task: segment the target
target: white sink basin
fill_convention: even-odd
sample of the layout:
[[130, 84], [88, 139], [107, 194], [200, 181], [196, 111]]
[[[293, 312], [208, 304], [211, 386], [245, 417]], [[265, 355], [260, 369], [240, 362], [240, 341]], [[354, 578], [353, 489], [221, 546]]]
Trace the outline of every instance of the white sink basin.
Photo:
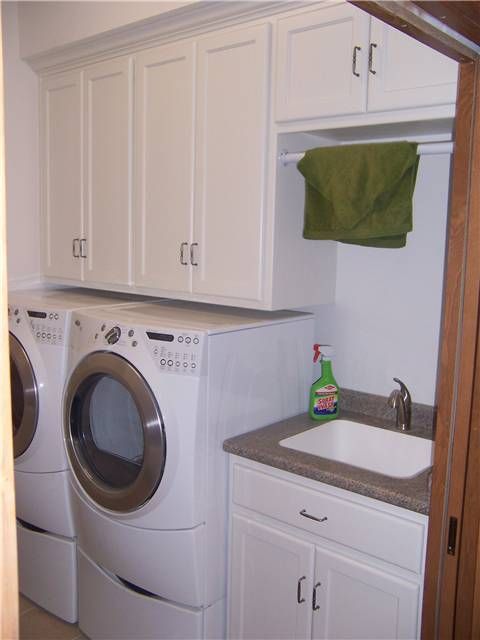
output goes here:
[[396, 478], [407, 478], [417, 475], [432, 465], [433, 442], [429, 440], [363, 424], [346, 420], [336, 419], [280, 441], [280, 445], [288, 448], [344, 463]]

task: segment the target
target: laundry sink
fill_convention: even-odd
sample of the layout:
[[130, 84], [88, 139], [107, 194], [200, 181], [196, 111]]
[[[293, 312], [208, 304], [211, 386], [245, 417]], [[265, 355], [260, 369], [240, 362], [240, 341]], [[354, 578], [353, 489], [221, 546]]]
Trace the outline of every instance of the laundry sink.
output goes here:
[[348, 420], [336, 419], [280, 441], [281, 446], [344, 463], [396, 478], [409, 478], [417, 475], [432, 465], [433, 441]]

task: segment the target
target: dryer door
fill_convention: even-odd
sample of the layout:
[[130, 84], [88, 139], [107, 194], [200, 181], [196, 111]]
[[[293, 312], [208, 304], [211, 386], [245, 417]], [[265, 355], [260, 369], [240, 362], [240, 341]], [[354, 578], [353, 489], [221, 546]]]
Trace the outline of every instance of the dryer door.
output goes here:
[[64, 410], [64, 424], [68, 456], [75, 476], [89, 496], [98, 504], [111, 510], [121, 512], [133, 511], [143, 505], [153, 495], [161, 480], [165, 464], [166, 446], [163, 419], [156, 399], [147, 382], [135, 367], [123, 357], [110, 352], [94, 352], [83, 359], [72, 373], [67, 386]]
[[30, 360], [20, 341], [10, 332], [9, 336], [11, 392], [13, 429], [13, 445], [15, 459], [23, 454], [29, 447], [34, 437], [38, 420], [39, 404], [37, 384], [34, 371]]

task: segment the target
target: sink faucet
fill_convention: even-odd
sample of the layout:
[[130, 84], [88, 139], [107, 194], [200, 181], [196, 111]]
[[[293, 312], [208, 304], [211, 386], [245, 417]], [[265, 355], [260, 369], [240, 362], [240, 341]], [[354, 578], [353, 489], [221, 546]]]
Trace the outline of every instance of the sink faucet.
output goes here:
[[411, 396], [405, 384], [397, 378], [392, 379], [400, 385], [400, 389], [394, 389], [391, 393], [388, 399], [388, 405], [395, 409], [396, 409], [396, 428], [402, 431], [410, 430], [411, 414]]

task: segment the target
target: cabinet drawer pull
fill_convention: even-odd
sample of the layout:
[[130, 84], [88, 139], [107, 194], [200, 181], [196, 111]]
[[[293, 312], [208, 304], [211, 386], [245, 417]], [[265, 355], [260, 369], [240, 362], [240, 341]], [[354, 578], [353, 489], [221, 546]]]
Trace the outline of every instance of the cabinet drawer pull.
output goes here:
[[374, 71], [373, 64], [373, 55], [374, 49], [378, 48], [376, 43], [371, 43], [369, 47], [369, 56], [368, 58], [369, 72], [373, 74], [374, 75], [377, 73], [375, 69]]
[[190, 262], [192, 266], [198, 266], [198, 262], [195, 261], [194, 256], [194, 248], [199, 246], [197, 242], [195, 242], [191, 244], [190, 249]]
[[297, 587], [297, 603], [300, 604], [304, 602], [305, 602], [305, 598], [302, 595], [301, 588], [302, 590], [302, 581], [306, 579], [306, 576], [302, 576], [299, 580], [298, 578]]
[[74, 238], [72, 242], [72, 254], [74, 258], [79, 258], [80, 256], [80, 242], [79, 238]]
[[307, 513], [305, 509], [303, 509], [298, 513], [302, 516], [306, 518], [308, 518], [318, 522], [324, 522], [328, 520], [328, 517], [324, 516], [326, 517], [319, 518], [310, 514]]
[[356, 77], [360, 77], [360, 73], [357, 72], [357, 55], [360, 50], [361, 52], [361, 47], [359, 46], [354, 46], [353, 50], [352, 61], [352, 72]]
[[317, 603], [317, 588], [321, 586], [321, 582], [317, 582], [314, 587], [313, 590], [312, 603], [312, 607], [313, 611], [317, 611], [320, 607]]
[[87, 240], [85, 238], [81, 238], [83, 239], [80, 239], [80, 257], [85, 259], [86, 258], [87, 258], [86, 248], [86, 244]]
[[187, 260], [185, 260], [185, 249], [188, 245], [188, 242], [182, 242], [180, 246], [180, 262], [183, 266], [187, 266], [188, 264]]

